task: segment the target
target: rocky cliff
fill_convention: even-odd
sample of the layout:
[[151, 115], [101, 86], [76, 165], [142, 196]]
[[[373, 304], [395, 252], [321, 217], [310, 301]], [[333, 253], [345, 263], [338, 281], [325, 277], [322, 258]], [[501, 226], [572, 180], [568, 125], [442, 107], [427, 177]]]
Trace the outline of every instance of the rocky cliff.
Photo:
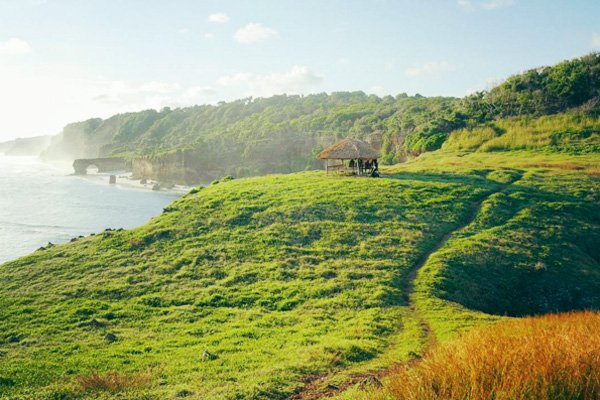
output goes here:
[[191, 185], [209, 182], [215, 178], [223, 175], [223, 170], [219, 168], [204, 168], [205, 163], [198, 151], [190, 150], [182, 150], [158, 156], [147, 156], [135, 158], [131, 162], [134, 179], [151, 179], [156, 180], [162, 183]]

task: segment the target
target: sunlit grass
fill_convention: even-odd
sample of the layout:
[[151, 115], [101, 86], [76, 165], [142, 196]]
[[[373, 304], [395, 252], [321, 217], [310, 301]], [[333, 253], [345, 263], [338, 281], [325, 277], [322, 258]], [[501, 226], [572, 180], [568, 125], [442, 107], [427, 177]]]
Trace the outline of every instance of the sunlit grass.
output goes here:
[[[144, 226], [130, 231], [108, 231], [64, 245], [51, 247], [0, 267], [0, 320], [2, 360], [0, 374], [12, 383], [0, 387], [0, 393], [37, 393], [43, 386], [72, 382], [79, 376], [109, 376], [113, 373], [132, 374], [158, 368], [155, 379], [165, 382], [151, 389], [160, 399], [186, 389], [201, 398], [286, 398], [309, 374], [384, 366], [392, 360], [409, 359], [409, 354], [421, 351], [422, 339], [402, 294], [403, 277], [421, 253], [462, 219], [470, 203], [484, 195], [494, 184], [481, 178], [465, 182], [329, 177], [320, 172], [227, 181], [194, 192], [168, 206], [163, 214]], [[213, 360], [202, 357], [205, 349], [216, 356]]]
[[536, 118], [532, 117], [517, 117], [497, 120], [490, 124], [470, 129], [463, 129], [451, 133], [441, 149], [448, 151], [470, 151], [475, 150], [487, 152], [494, 151], [537, 150], [546, 150], [576, 154], [587, 153], [597, 153], [600, 149], [600, 118], [584, 114], [567, 113]]
[[[521, 151], [508, 153], [435, 152], [401, 165], [382, 169], [385, 179], [341, 178], [318, 172], [225, 181], [194, 191], [165, 208], [165, 212], [142, 227], [127, 231], [108, 231], [64, 245], [50, 247], [0, 267], [0, 398], [46, 399], [61, 398], [132, 398], [158, 399], [175, 397], [229, 399], [285, 399], [302, 387], [307, 376], [319, 376], [322, 388], [341, 387], [350, 379], [425, 355], [427, 343], [452, 341], [467, 331], [515, 316], [552, 311], [599, 307], [600, 273], [597, 267], [599, 180], [593, 173], [598, 164], [597, 155], [549, 154]], [[432, 254], [417, 275], [410, 305], [405, 294], [407, 274], [421, 257], [449, 234], [447, 242]], [[123, 377], [149, 374], [151, 379], [129, 387]]]
[[390, 374], [384, 381], [384, 389], [354, 394], [353, 399], [385, 400], [438, 399], [442, 400], [475, 399], [490, 399], [507, 400], [512, 399], [551, 400], [594, 399], [600, 397], [600, 336], [596, 334], [600, 329], [600, 313], [582, 312], [521, 319], [497, 324], [493, 326], [474, 330], [461, 339], [447, 343], [435, 349], [421, 362], [412, 367], [403, 367]]

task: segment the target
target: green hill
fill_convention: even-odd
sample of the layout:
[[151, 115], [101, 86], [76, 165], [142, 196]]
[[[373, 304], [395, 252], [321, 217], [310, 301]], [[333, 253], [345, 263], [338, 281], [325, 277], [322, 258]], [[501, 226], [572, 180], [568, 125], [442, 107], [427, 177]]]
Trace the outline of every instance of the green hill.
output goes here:
[[600, 307], [600, 233], [598, 156], [531, 153], [466, 153], [437, 152], [388, 169], [383, 179], [329, 177], [319, 172], [222, 181], [184, 196], [143, 227], [127, 231], [107, 231], [63, 245], [48, 247], [0, 267], [0, 396], [7, 398], [148, 398], [280, 399], [326, 392], [338, 393], [365, 374], [420, 355], [433, 341], [444, 341], [472, 327], [512, 316]]
[[594, 54], [514, 76], [496, 88], [463, 99], [398, 96], [381, 98], [358, 92], [248, 99], [218, 105], [126, 114], [69, 125], [51, 144], [48, 152], [84, 151], [159, 158], [190, 151], [198, 167], [239, 176], [301, 170], [314, 165], [314, 153], [329, 141], [347, 135], [364, 137], [382, 149], [383, 163], [391, 164], [420, 153], [411, 161], [382, 168], [383, 179], [327, 176], [321, 171], [215, 181], [210, 187], [194, 189], [144, 226], [129, 231], [109, 230], [59, 246], [49, 245], [28, 256], [0, 266], [0, 399], [163, 399], [167, 398], [228, 399], [316, 399], [325, 396], [352, 398], [368, 383], [401, 363], [419, 359], [437, 343], [446, 342], [475, 327], [535, 314], [600, 308], [600, 217], [599, 54]]
[[489, 91], [479, 92], [464, 98], [409, 96], [405, 94], [381, 97], [360, 92], [341, 92], [303, 96], [280, 95], [267, 98], [247, 98], [225, 103], [173, 109], [151, 110], [116, 115], [104, 120], [96, 118], [67, 125], [59, 136], [55, 137], [43, 156], [47, 158], [88, 158], [112, 156], [143, 157], [160, 162], [172, 162], [174, 154], [185, 158], [185, 164], [197, 174], [195, 183], [226, 175], [241, 177], [274, 173], [288, 173], [316, 167], [314, 155], [338, 139], [349, 136], [365, 139], [381, 150], [383, 164], [393, 164], [422, 153], [439, 149], [452, 131], [459, 129], [476, 130], [483, 126], [490, 128], [484, 135], [501, 135], [503, 127], [493, 127], [496, 120], [509, 117], [533, 118], [560, 113], [575, 113], [595, 117], [600, 110], [600, 54], [594, 53], [551, 66], [533, 69], [513, 76]]

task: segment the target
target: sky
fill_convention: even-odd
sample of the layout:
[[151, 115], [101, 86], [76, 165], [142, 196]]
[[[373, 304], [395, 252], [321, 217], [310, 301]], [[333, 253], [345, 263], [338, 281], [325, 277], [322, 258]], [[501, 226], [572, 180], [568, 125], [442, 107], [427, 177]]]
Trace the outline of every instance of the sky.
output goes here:
[[0, 0], [0, 141], [13, 138], [59, 133], [65, 124], [94, 117], [106, 118], [113, 114], [168, 106], [172, 108], [252, 97], [264, 97], [280, 93], [297, 94], [358, 90], [379, 95], [404, 93], [461, 97], [474, 91], [488, 89], [510, 75], [600, 50], [600, 0], [236, 0]]

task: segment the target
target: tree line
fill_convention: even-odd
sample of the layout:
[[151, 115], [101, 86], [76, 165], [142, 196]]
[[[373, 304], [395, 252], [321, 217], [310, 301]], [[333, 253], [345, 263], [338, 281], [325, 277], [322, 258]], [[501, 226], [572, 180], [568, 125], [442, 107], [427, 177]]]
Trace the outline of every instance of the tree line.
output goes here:
[[246, 98], [230, 102], [173, 109], [167, 108], [115, 115], [105, 120], [95, 119], [68, 125], [61, 136], [46, 153], [84, 148], [85, 156], [159, 157], [179, 151], [193, 151], [199, 158], [197, 168], [218, 168], [219, 173], [250, 175], [272, 172], [289, 172], [315, 167], [314, 155], [324, 147], [346, 136], [362, 138], [381, 150], [383, 164], [396, 163], [423, 152], [439, 149], [452, 131], [481, 125], [499, 118], [523, 115], [550, 115], [575, 109], [588, 113], [597, 113], [600, 102], [600, 54], [593, 53], [583, 57], [562, 62], [554, 66], [534, 69], [510, 77], [491, 90], [478, 92], [464, 98], [411, 96], [404, 94], [380, 97], [362, 92], [339, 92], [308, 95], [279, 95], [266, 98]]

